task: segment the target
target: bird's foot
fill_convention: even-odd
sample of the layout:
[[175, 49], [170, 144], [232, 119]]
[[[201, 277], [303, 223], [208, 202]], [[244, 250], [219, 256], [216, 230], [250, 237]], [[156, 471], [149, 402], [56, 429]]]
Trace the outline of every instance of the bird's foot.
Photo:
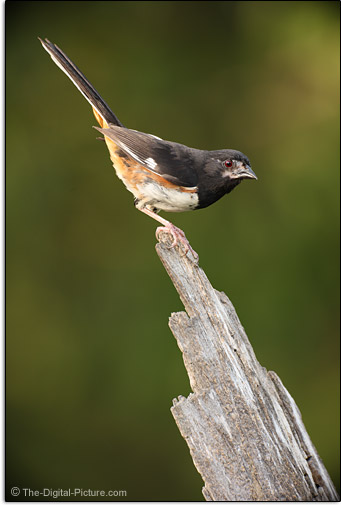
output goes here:
[[168, 248], [170, 249], [174, 247], [178, 244], [181, 244], [183, 247], [183, 257], [190, 251], [191, 252], [195, 262], [198, 263], [199, 258], [198, 254], [194, 251], [186, 237], [183, 231], [171, 223], [167, 223], [167, 225], [160, 227], [156, 228], [156, 237], [159, 241], [160, 232], [161, 233], [165, 232], [171, 234], [173, 240], [172, 244]]

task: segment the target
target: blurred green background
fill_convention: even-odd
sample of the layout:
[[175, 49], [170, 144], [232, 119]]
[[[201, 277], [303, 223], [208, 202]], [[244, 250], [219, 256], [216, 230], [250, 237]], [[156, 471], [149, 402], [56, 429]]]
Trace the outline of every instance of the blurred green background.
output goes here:
[[134, 209], [132, 196], [115, 176], [104, 143], [96, 141], [95, 121], [88, 103], [43, 50], [36, 36], [45, 37], [58, 44], [79, 66], [126, 126], [202, 149], [235, 148], [248, 154], [259, 181], [242, 183], [235, 191], [206, 210], [165, 216], [184, 229], [214, 287], [227, 293], [235, 306], [261, 364], [277, 372], [301, 410], [304, 423], [336, 486], [339, 486], [339, 217], [339, 2], [6, 2], [6, 115], [7, 175], [6, 179], [7, 359], [7, 487], [127, 490], [127, 500], [202, 500], [202, 482], [169, 410], [174, 396], [190, 394], [190, 387], [179, 349], [167, 325], [170, 313], [183, 307], [155, 252], [155, 222]]

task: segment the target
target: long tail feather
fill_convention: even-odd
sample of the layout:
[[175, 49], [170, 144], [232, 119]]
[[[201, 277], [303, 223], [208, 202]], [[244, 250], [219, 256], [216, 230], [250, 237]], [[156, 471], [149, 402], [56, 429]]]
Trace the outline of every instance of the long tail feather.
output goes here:
[[59, 47], [52, 43], [47, 39], [43, 40], [38, 37], [45, 50], [49, 53], [52, 59], [56, 64], [70, 79], [90, 104], [92, 106], [95, 116], [101, 127], [106, 127], [110, 123], [122, 127], [123, 125], [109, 107], [96, 90], [86, 78], [82, 72], [78, 68]]

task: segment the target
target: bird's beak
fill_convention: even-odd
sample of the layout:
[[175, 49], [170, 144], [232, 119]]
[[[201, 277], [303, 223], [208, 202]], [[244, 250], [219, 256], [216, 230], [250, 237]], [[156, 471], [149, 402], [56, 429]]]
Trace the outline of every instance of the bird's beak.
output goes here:
[[234, 176], [239, 179], [244, 178], [248, 178], [257, 180], [258, 179], [256, 175], [249, 165], [241, 162], [239, 162], [237, 168], [234, 172]]

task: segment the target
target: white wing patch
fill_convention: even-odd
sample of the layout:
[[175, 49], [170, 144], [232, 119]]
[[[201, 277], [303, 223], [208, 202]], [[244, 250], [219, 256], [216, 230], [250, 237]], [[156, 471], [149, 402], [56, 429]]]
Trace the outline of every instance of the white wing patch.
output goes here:
[[149, 157], [145, 162], [151, 170], [156, 169], [154, 168], [158, 165], [157, 164], [153, 158]]

